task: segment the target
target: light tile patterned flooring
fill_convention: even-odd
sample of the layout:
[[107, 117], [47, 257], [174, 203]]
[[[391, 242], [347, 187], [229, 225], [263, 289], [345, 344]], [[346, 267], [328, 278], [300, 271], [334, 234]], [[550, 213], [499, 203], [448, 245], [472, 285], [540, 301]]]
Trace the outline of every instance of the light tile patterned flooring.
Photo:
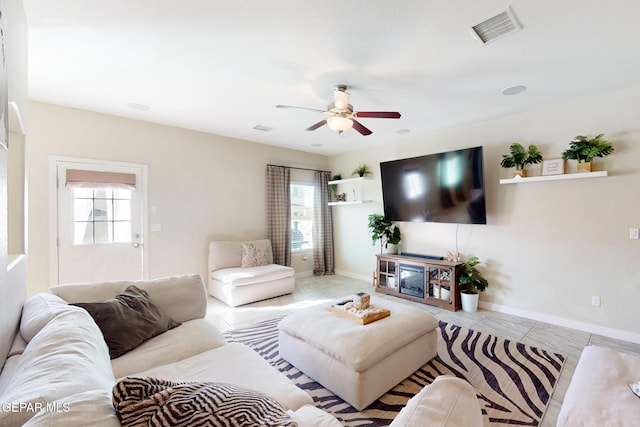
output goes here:
[[[453, 312], [380, 294], [376, 295], [401, 301], [427, 311], [440, 320], [497, 336], [560, 353], [567, 357], [562, 374], [542, 423], [542, 427], [554, 427], [563, 398], [582, 350], [586, 345], [597, 345], [640, 354], [640, 345], [528, 319], [496, 312], [481, 310], [475, 313]], [[351, 295], [360, 291], [375, 293], [370, 283], [341, 276], [314, 276], [296, 279], [296, 290], [292, 294], [234, 308], [229, 307], [209, 296], [208, 317], [222, 331], [246, 326], [326, 301]]]

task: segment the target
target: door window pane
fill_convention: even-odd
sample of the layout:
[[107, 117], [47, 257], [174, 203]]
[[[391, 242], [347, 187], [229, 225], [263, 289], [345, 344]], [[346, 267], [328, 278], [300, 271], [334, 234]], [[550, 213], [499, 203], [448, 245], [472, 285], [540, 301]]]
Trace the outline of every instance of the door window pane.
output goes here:
[[74, 222], [74, 244], [78, 245], [89, 244], [93, 244], [93, 222]]
[[132, 241], [131, 230], [132, 209], [131, 204], [131, 190], [113, 190], [106, 188], [94, 189], [74, 188], [73, 196], [74, 245], [91, 244], [127, 243]]
[[113, 223], [113, 228], [114, 242], [120, 243], [124, 243], [131, 242], [131, 237], [132, 233], [131, 228], [131, 223], [128, 221], [119, 221]]

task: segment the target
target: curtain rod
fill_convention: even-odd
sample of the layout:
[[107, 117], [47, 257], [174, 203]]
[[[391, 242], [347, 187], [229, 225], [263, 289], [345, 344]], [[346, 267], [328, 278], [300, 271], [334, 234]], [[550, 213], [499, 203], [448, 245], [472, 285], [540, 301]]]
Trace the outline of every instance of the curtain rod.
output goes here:
[[288, 168], [293, 169], [310, 171], [319, 172], [327, 172], [331, 173], [331, 171], [329, 171], [314, 169], [307, 168], [295, 167], [280, 165], [271, 164], [267, 164], [267, 166], [285, 167]]

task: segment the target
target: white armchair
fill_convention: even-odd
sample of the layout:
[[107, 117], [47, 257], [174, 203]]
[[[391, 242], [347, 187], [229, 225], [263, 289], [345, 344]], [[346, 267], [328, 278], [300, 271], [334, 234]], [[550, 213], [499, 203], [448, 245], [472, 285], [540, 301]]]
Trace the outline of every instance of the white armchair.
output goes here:
[[209, 271], [208, 288], [209, 294], [233, 307], [291, 293], [295, 287], [295, 270], [290, 267], [274, 264], [272, 255], [271, 242], [267, 239], [241, 242], [225, 241], [214, 241], [210, 243], [208, 261]]

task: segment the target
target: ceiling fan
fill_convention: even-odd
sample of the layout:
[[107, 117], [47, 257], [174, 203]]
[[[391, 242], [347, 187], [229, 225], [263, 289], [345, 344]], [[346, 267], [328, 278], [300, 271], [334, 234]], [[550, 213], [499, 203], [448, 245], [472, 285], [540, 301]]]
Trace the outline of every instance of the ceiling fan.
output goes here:
[[331, 116], [312, 125], [305, 130], [312, 131], [326, 125], [331, 129], [341, 134], [353, 128], [364, 136], [372, 134], [372, 131], [360, 123], [356, 118], [389, 118], [398, 119], [402, 115], [398, 112], [354, 111], [353, 106], [349, 104], [350, 94], [346, 91], [347, 85], [336, 85], [334, 88], [334, 102], [328, 104], [326, 110], [322, 110], [310, 108], [281, 105], [276, 105], [277, 108], [296, 108], [317, 111]]

